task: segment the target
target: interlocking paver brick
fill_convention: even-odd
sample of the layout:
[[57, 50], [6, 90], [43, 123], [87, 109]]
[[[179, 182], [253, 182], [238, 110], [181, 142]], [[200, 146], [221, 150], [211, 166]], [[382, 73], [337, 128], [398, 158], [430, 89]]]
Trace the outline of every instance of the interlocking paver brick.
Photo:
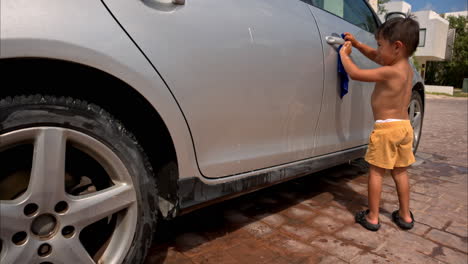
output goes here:
[[[317, 261], [316, 262], [315, 258], [313, 262], [311, 261], [306, 264], [315, 264], [315, 263], [320, 264], [344, 264], [348, 263], [334, 256], [327, 255], [329, 256], [323, 256]], [[303, 263], [305, 264], [307, 263]]]
[[325, 206], [320, 212], [320, 213], [325, 214], [335, 219], [343, 222], [344, 223], [354, 223], [355, 219], [353, 214], [347, 210], [333, 206]]
[[179, 252], [171, 248], [157, 247], [151, 250], [148, 254], [149, 255], [144, 263], [149, 264], [155, 263], [162, 264], [193, 264], [193, 263], [190, 258]]
[[230, 250], [225, 252], [230, 255], [237, 261], [240, 263], [256, 263], [260, 264], [265, 263], [270, 263], [280, 256], [263, 246], [253, 241], [251, 242], [237, 245], [229, 249]]
[[321, 215], [312, 219], [311, 224], [317, 228], [321, 231], [329, 233], [332, 233], [339, 229], [343, 227], [344, 225], [343, 223], [328, 216]]
[[310, 210], [314, 211], [318, 210], [322, 208], [322, 205], [321, 205], [317, 202], [313, 200], [308, 199], [301, 202], [300, 205], [307, 207]]
[[297, 240], [291, 238], [281, 234], [275, 234], [267, 238], [269, 243], [266, 246], [285, 256], [307, 256], [311, 255], [318, 254], [317, 250], [310, 246]]
[[463, 238], [467, 238], [468, 236], [468, 226], [465, 224], [461, 224], [456, 222], [452, 222], [446, 229], [447, 232], [457, 235]]
[[362, 250], [348, 242], [346, 242], [330, 236], [319, 236], [314, 238], [310, 245], [312, 245], [319, 248], [324, 251], [337, 256], [345, 261], [349, 261], [359, 254]]
[[253, 222], [241, 227], [249, 233], [257, 237], [265, 236], [265, 235], [269, 234], [274, 230], [268, 226], [268, 225], [261, 222]]
[[207, 252], [203, 254], [199, 255], [196, 256], [192, 258], [193, 263], [198, 264], [217, 264], [221, 263], [226, 264], [240, 264], [242, 263], [237, 261], [229, 254], [224, 253], [226, 252], [220, 251], [210, 251], [212, 252]]
[[418, 193], [410, 193], [410, 199], [416, 201], [422, 202], [426, 202], [426, 203], [428, 202], [433, 198], [426, 195]]
[[384, 257], [392, 261], [392, 263], [401, 263], [422, 264], [420, 263], [428, 264], [432, 264], [441, 263], [435, 259], [417, 251], [408, 244], [403, 243], [396, 244], [392, 243], [387, 244], [378, 251], [374, 252], [376, 254]]
[[434, 229], [433, 229], [425, 236], [428, 238], [443, 245], [453, 248], [457, 249], [463, 252], [468, 253], [468, 245], [467, 240], [449, 233]]
[[210, 245], [205, 242], [208, 242], [207, 238], [206, 238], [200, 234], [196, 233], [184, 233], [179, 235], [175, 238], [175, 248], [179, 251], [186, 255], [191, 256], [199, 254], [206, 249], [206, 248], [210, 246]]
[[430, 228], [429, 226], [419, 223], [417, 223], [413, 226], [415, 227], [407, 232], [409, 232], [417, 235], [422, 236], [428, 232]]
[[290, 218], [296, 219], [300, 221], [306, 221], [316, 215], [317, 214], [310, 210], [309, 211], [306, 207], [301, 207], [297, 206], [289, 208], [282, 212], [284, 215]]
[[234, 225], [242, 225], [251, 221], [251, 219], [246, 216], [239, 211], [238, 210], [234, 210], [230, 209], [232, 210], [225, 211], [224, 216], [226, 220], [230, 223]]
[[449, 222], [449, 220], [445, 214], [441, 214], [433, 211], [430, 208], [424, 212], [420, 212], [419, 214], [414, 215], [415, 221], [417, 223], [422, 223], [426, 225], [430, 226], [434, 228], [441, 229]]
[[295, 237], [302, 241], [306, 242], [311, 240], [313, 238], [320, 234], [320, 232], [316, 229], [311, 228], [302, 224], [300, 225], [292, 225], [286, 224], [282, 226], [281, 225], [280, 231], [292, 237]]
[[382, 238], [378, 233], [369, 231], [364, 229], [357, 224], [353, 224], [355, 225], [345, 227], [344, 229], [337, 232], [336, 236], [345, 240], [351, 241], [357, 245], [364, 246], [370, 249], [376, 249], [385, 242]]
[[282, 224], [286, 222], [286, 221], [285, 217], [280, 214], [276, 214], [269, 214], [259, 215], [255, 217], [258, 220], [260, 220], [265, 223], [274, 228], [276, 228], [282, 225]]
[[349, 263], [356, 264], [372, 263], [375, 264], [385, 264], [392, 263], [392, 261], [386, 258], [370, 253], [364, 253], [360, 255], [359, 255], [352, 259], [353, 260]]
[[315, 201], [321, 204], [323, 204], [332, 201], [334, 199], [334, 195], [333, 194], [328, 192], [324, 192], [311, 198], [311, 200]]
[[430, 256], [439, 260], [452, 264], [464, 264], [468, 263], [468, 257], [467, 255], [453, 250], [445, 247], [439, 246], [441, 247], [434, 248], [433, 252], [431, 252]]

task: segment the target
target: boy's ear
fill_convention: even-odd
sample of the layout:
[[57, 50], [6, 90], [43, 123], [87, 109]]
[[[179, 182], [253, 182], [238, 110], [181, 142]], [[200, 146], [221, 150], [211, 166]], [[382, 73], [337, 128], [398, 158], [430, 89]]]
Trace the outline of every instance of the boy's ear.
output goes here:
[[400, 41], [395, 41], [394, 44], [395, 49], [397, 50], [401, 50], [404, 46], [404, 44]]

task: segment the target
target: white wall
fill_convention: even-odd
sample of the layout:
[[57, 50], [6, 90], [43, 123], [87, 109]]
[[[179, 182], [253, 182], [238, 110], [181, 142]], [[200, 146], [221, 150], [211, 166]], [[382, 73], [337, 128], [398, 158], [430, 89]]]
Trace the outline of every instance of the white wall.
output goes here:
[[454, 17], [463, 16], [468, 17], [468, 11], [460, 11], [458, 12], [451, 12], [445, 13], [445, 18], [447, 18], [449, 16], [456, 16]]
[[426, 39], [423, 47], [418, 47], [415, 55], [418, 57], [423, 57], [420, 59], [429, 60], [441, 60], [445, 59], [449, 22], [433, 11], [428, 10], [426, 11], [422, 11], [414, 12], [414, 14], [417, 18], [421, 29], [426, 29]]
[[[407, 13], [410, 11], [411, 11], [411, 5], [408, 3], [404, 1], [393, 1], [386, 3], [384, 6], [388, 13], [389, 12], [401, 12], [406, 14]], [[379, 17], [383, 23], [385, 20], [385, 14], [380, 15], [379, 13]]]
[[368, 1], [370, 5], [378, 15], [378, 0], [368, 0]]
[[451, 95], [453, 95], [453, 86], [443, 86], [429, 85], [425, 85], [425, 91], [428, 92], [439, 93], [443, 93]]

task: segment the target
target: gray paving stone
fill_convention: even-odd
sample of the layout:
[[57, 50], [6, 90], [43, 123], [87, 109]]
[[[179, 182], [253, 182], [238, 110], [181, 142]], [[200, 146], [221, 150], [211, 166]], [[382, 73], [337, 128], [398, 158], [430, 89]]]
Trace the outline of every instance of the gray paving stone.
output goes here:
[[286, 222], [286, 221], [285, 217], [279, 214], [263, 214], [265, 215], [260, 215], [258, 218], [256, 217], [257, 220], [260, 220], [265, 223], [271, 226], [272, 227], [276, 228], [280, 226], [284, 223]]
[[[318, 263], [319, 264], [344, 264], [348, 263], [334, 256], [329, 256], [331, 255], [322, 257]], [[318, 262], [311, 262], [311, 264], [314, 263], [314, 264]]]
[[429, 240], [417, 235], [410, 233], [406, 231], [398, 230], [397, 232], [393, 232], [392, 235], [387, 237], [386, 240], [385, 248], [404, 246], [407, 250], [411, 250], [419, 252], [427, 255], [431, 253], [433, 249], [439, 245]]
[[343, 223], [328, 216], [326, 216], [320, 215], [311, 220], [311, 225], [312, 225], [318, 228], [319, 228], [320, 231], [328, 233], [332, 233], [339, 229], [343, 227], [344, 225]]
[[316, 254], [317, 250], [313, 247], [299, 241], [280, 234], [275, 234], [269, 237], [268, 237], [266, 241], [269, 242], [267, 246], [275, 250], [281, 254], [286, 255], [297, 255], [306, 256]]
[[448, 223], [449, 219], [447, 219], [446, 215], [436, 214], [429, 209], [424, 212], [419, 214], [420, 215], [414, 215], [415, 221], [417, 223], [422, 223], [436, 229], [441, 229]]
[[436, 247], [430, 255], [432, 257], [450, 264], [464, 264], [468, 263], [468, 258], [467, 254], [461, 253], [445, 247]]
[[334, 199], [334, 195], [332, 193], [328, 192], [324, 192], [311, 198], [311, 200], [312, 200], [319, 203], [319, 204], [323, 204], [332, 201]]
[[336, 236], [346, 241], [350, 241], [357, 245], [364, 246], [370, 249], [375, 249], [382, 245], [385, 241], [381, 238], [384, 238], [377, 232], [372, 232], [367, 230], [363, 228], [358, 224], [353, 224], [355, 225], [345, 227], [345, 228], [335, 233]]
[[436, 242], [449, 247], [457, 249], [463, 252], [468, 253], [468, 247], [467, 240], [454, 235], [449, 233], [434, 229], [433, 229], [425, 236], [428, 238]]
[[419, 223], [415, 223], [414, 228], [408, 231], [408, 232], [421, 236], [422, 236], [426, 233], [427, 233], [430, 228], [429, 226]]
[[249, 233], [257, 237], [261, 237], [271, 233], [273, 231], [268, 225], [261, 222], [253, 222], [241, 227]]
[[338, 257], [346, 261], [349, 261], [359, 254], [362, 250], [355, 246], [347, 242], [338, 239], [331, 236], [318, 236], [312, 240], [311, 245], [320, 248], [320, 249]]
[[283, 211], [282, 214], [290, 218], [299, 220], [303, 221], [307, 221], [317, 214], [307, 208], [304, 209], [303, 207], [295, 206], [296, 207], [291, 207]]
[[463, 237], [466, 238], [468, 237], [468, 226], [465, 224], [461, 224], [456, 222], [452, 222], [446, 230], [448, 232], [459, 236], [463, 238]]
[[281, 226], [280, 230], [284, 233], [289, 235], [290, 236], [295, 237], [301, 240], [302, 241], [307, 242], [311, 240], [315, 237], [321, 233], [318, 230], [308, 227], [304, 225], [294, 225], [296, 226], [286, 224], [282, 226]]
[[372, 252], [378, 255], [383, 256], [397, 263], [423, 263], [427, 264], [432, 263], [439, 263], [439, 261], [433, 258], [428, 256], [436, 246], [438, 245], [421, 237], [404, 231], [399, 231], [391, 236], [387, 237], [386, 242], [383, 246], [378, 249]]
[[345, 209], [334, 207], [336, 206], [328, 206], [323, 208], [320, 212], [320, 213], [325, 214], [344, 223], [354, 223], [355, 219], [353, 213]]
[[363, 254], [358, 256], [353, 259], [350, 263], [355, 264], [362, 264], [367, 263], [378, 264], [382, 264], [393, 263], [390, 259], [384, 258], [374, 254], [370, 253], [363, 253]]

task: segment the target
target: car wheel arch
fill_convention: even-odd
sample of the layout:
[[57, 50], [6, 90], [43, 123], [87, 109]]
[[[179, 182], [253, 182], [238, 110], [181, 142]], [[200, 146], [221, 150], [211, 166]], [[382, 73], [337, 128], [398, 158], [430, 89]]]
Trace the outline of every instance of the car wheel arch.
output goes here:
[[[2, 82], [6, 84], [15, 84], [14, 86], [4, 85], [0, 91], [0, 98], [11, 96], [40, 94], [47, 95], [71, 97], [88, 101], [100, 106], [119, 120], [133, 133], [148, 155], [156, 177], [160, 199], [158, 207], [161, 211], [163, 217], [175, 216], [178, 204], [177, 195], [177, 184], [179, 176], [177, 170], [177, 157], [174, 143], [168, 129], [160, 115], [157, 111], [145, 97], [127, 83], [113, 75], [89, 66], [69, 61], [44, 58], [13, 58], [0, 60], [0, 68], [2, 72]], [[109, 95], [104, 91], [99, 92], [96, 87], [112, 87], [112, 100], [109, 100]], [[60, 78], [51, 78], [50, 74], [54, 77], [60, 74]], [[158, 135], [158, 139], [154, 140], [154, 135]], [[62, 88], [67, 85], [67, 89]]]

